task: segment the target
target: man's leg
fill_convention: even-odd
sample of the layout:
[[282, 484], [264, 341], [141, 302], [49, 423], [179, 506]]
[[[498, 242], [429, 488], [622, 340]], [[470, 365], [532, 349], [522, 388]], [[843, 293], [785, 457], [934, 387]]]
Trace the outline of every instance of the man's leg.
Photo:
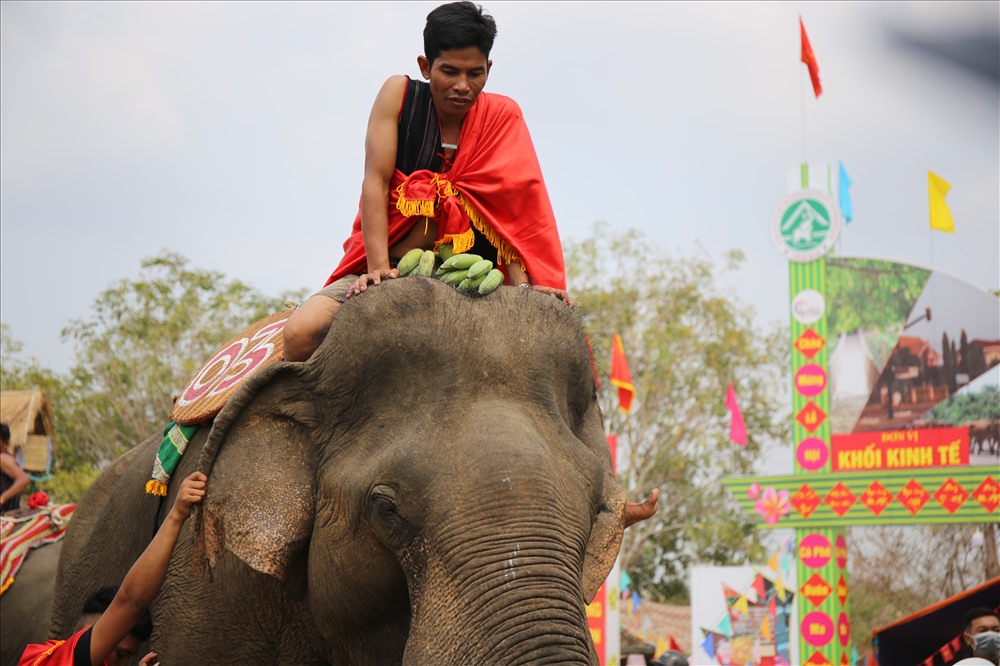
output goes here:
[[325, 338], [331, 324], [346, 296], [347, 289], [357, 280], [357, 276], [345, 276], [319, 291], [307, 300], [287, 319], [283, 330], [284, 358], [288, 361], [305, 361], [312, 355]]

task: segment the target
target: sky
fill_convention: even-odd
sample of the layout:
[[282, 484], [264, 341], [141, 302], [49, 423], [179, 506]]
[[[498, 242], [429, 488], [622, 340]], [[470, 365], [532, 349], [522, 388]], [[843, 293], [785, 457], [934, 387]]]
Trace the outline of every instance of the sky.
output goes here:
[[[881, 257], [935, 268], [983, 289], [1000, 288], [1000, 90], [996, 73], [1000, 2], [530, 2], [485, 2], [499, 26], [487, 90], [511, 96], [520, 104], [537, 150], [564, 243], [587, 238], [598, 220], [617, 232], [636, 228], [666, 253], [721, 257], [738, 248], [747, 260], [721, 283], [734, 300], [753, 306], [759, 327], [788, 322], [787, 263], [770, 241], [770, 219], [788, 192], [788, 172], [801, 162], [846, 166], [852, 180], [853, 218], [834, 250], [843, 255]], [[359, 201], [364, 135], [370, 105], [383, 81], [392, 74], [417, 75], [424, 19], [438, 3], [208, 2], [2, 2], [0, 6], [0, 319], [42, 365], [64, 372], [73, 362], [73, 350], [58, 334], [71, 320], [87, 316], [96, 297], [116, 280], [138, 276], [141, 260], [168, 248], [188, 258], [192, 265], [244, 281], [268, 295], [319, 288], [338, 261]], [[956, 223], [954, 236], [928, 229], [928, 169], [952, 184], [947, 200]], [[800, 14], [819, 63], [823, 94], [815, 99], [799, 51]], [[938, 45], [937, 52], [972, 53], [986, 38], [986, 74], [913, 46]]]

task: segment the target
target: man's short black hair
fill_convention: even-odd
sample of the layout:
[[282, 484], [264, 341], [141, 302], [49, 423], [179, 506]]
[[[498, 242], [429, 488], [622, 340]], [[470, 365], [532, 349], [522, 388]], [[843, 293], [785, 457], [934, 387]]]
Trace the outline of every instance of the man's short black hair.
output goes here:
[[497, 32], [495, 20], [479, 6], [467, 0], [440, 5], [429, 13], [423, 34], [424, 42], [424, 55], [431, 64], [444, 51], [475, 46], [488, 58]]
[[[103, 614], [111, 604], [119, 590], [119, 586], [104, 586], [89, 597], [84, 604], [81, 615]], [[153, 631], [153, 625], [150, 612], [147, 608], [142, 613], [137, 622], [129, 632], [143, 642], [148, 641]]]
[[982, 617], [991, 616], [1000, 620], [1000, 614], [998, 614], [997, 610], [984, 607], [976, 607], [967, 612], [964, 617], [964, 625], [966, 630], [971, 629], [972, 622], [977, 619]]
[[9, 426], [5, 423], [0, 423], [0, 440], [6, 441], [10, 441], [10, 431]]

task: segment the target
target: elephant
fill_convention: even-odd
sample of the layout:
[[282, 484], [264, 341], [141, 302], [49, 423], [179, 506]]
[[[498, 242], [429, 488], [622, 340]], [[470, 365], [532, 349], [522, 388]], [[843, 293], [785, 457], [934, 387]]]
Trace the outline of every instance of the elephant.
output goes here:
[[[152, 609], [155, 627], [151, 643], [164, 664], [392, 664], [444, 666], [546, 664], [597, 665], [585, 609], [615, 562], [625, 526], [626, 493], [615, 476], [604, 431], [590, 349], [577, 313], [560, 300], [535, 291], [506, 287], [476, 299], [431, 278], [409, 277], [385, 282], [345, 302], [317, 352], [305, 363], [275, 362], [248, 378], [210, 424], [193, 436], [173, 479], [201, 469], [209, 476], [207, 497], [181, 531], [163, 588]], [[102, 585], [119, 583], [167, 513], [179, 481], [164, 499], [144, 494], [159, 438], [153, 437], [129, 451], [105, 471], [83, 498], [66, 537], [57, 578], [50, 634], [67, 635], [86, 594]]]
[[0, 666], [16, 666], [25, 647], [30, 643], [44, 643], [48, 637], [48, 624], [52, 601], [52, 592], [63, 543], [58, 541], [34, 549], [29, 552], [17, 573], [15, 581], [0, 599]]

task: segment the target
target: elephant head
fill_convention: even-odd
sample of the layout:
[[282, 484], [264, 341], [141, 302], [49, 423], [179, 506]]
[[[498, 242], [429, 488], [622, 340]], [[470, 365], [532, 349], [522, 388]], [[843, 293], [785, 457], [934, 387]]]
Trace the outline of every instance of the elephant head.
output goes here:
[[390, 281], [346, 302], [321, 347], [307, 363], [276, 363], [251, 378], [215, 421], [198, 463], [210, 476], [210, 491], [198, 520], [195, 560], [213, 568], [227, 551], [304, 599], [332, 663], [397, 664], [596, 664], [584, 609], [613, 565], [622, 537], [625, 494], [613, 475], [587, 344], [576, 314], [559, 300], [535, 292], [503, 288], [486, 298], [472, 300], [435, 280], [411, 278]]

